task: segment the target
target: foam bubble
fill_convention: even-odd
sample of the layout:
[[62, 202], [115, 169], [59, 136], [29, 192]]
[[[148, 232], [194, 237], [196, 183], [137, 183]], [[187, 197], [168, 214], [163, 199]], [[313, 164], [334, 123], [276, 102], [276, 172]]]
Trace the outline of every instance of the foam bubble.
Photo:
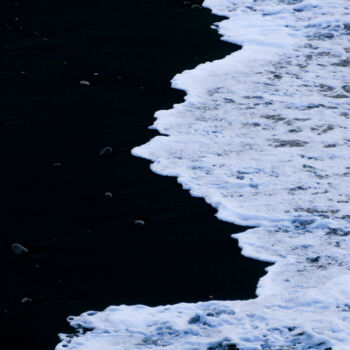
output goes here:
[[218, 209], [218, 217], [223, 220], [256, 227], [235, 236], [243, 250], [244, 255], [274, 263], [258, 284], [258, 298], [246, 301], [217, 301], [150, 308], [142, 306], [114, 307], [90, 316], [86, 313], [71, 319], [71, 324], [79, 329], [93, 329], [72, 339], [64, 336], [56, 349], [157, 349], [228, 349], [235, 344], [242, 350], [292, 349], [345, 350], [350, 349], [350, 148], [350, 83], [349, 2], [342, 0], [325, 0], [318, 2], [307, 0], [206, 0], [204, 4], [217, 14], [228, 16], [217, 27], [225, 40], [241, 44], [243, 49], [221, 60], [199, 65], [196, 69], [179, 74], [173, 80], [173, 86], [187, 91], [186, 101], [170, 110], [157, 112], [154, 127], [163, 133], [146, 144], [133, 150], [133, 154], [153, 160], [152, 169], [159, 174], [177, 176], [179, 182], [195, 196], [199, 196]]

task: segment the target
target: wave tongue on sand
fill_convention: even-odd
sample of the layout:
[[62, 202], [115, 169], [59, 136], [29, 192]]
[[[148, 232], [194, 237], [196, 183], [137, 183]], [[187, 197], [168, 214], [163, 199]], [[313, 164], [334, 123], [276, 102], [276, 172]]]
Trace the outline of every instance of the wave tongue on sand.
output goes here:
[[350, 350], [350, 107], [350, 3], [345, 0], [310, 1], [306, 0], [208, 0], [203, 4], [214, 12], [228, 18], [216, 26], [224, 40], [240, 44], [244, 48], [221, 60], [200, 65], [193, 70], [181, 73], [173, 79], [173, 86], [186, 91], [186, 101], [170, 110], [157, 112], [154, 126], [162, 135], [133, 150], [133, 154], [153, 161], [152, 169], [159, 174], [176, 176], [179, 182], [195, 196], [199, 196], [218, 209], [218, 217], [222, 220], [255, 227], [235, 236], [246, 256], [274, 263], [259, 283], [256, 299], [245, 301], [222, 301], [154, 307], [139, 306], [114, 306], [97, 313], [86, 313], [69, 319], [73, 327], [90, 330], [73, 338], [63, 335], [57, 349], [111, 350], [122, 349], [236, 349], [290, 349]]

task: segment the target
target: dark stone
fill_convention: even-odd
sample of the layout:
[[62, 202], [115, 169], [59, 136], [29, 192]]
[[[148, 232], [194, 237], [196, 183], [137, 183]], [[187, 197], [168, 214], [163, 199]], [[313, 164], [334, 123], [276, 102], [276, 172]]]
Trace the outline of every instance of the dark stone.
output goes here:
[[19, 256], [27, 254], [30, 251], [27, 248], [22, 245], [18, 243], [14, 243], [11, 245], [11, 249], [14, 254]]
[[31, 303], [32, 301], [32, 299], [27, 297], [24, 297], [21, 301], [21, 303]]
[[197, 4], [195, 4], [191, 6], [191, 9], [196, 10], [201, 10], [202, 8], [203, 7]]
[[108, 146], [100, 150], [99, 155], [102, 156], [108, 156], [112, 154], [113, 153], [113, 149], [110, 147]]

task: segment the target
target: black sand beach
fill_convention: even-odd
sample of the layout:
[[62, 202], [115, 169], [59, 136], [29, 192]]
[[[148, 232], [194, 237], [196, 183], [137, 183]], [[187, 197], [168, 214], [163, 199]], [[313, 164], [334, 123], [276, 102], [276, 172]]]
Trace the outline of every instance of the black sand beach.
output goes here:
[[[151, 305], [218, 299], [245, 299], [254, 297], [257, 282], [267, 265], [241, 256], [237, 243], [229, 235], [244, 228], [217, 221], [214, 210], [201, 199], [191, 197], [173, 178], [158, 176], [150, 171], [148, 161], [131, 156], [131, 149], [146, 142], [157, 133], [146, 128], [152, 124], [155, 110], [169, 108], [183, 99], [184, 93], [170, 88], [170, 80], [177, 73], [194, 67], [199, 63], [223, 57], [238, 48], [221, 41], [210, 25], [220, 19], [206, 10], [197, 10], [179, 0], [92, 1], [88, 0], [3, 0], [0, 4], [1, 31], [0, 38], [0, 142], [1, 146], [0, 197], [0, 264], [1, 350], [55, 349], [59, 332], [72, 332], [65, 317], [89, 310], [101, 310], [110, 305], [141, 303]], [[20, 243], [30, 251], [21, 257], [11, 251], [12, 243]], [[98, 153], [106, 146], [113, 147], [113, 154], [102, 156]], [[109, 191], [113, 197], [104, 196]]]

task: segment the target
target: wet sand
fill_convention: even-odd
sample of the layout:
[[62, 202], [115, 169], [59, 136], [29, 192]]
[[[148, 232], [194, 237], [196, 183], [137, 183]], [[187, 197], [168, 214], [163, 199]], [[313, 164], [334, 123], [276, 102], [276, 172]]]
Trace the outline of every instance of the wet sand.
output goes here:
[[[210, 25], [220, 19], [206, 10], [195, 10], [181, 1], [137, 0], [132, 2], [67, 0], [61, 1], [27, 0], [23, 1], [3, 1], [0, 5], [1, 32], [0, 37], [0, 142], [1, 146], [0, 197], [0, 269], [1, 279], [0, 298], [2, 349], [10, 350], [53, 349], [58, 342], [58, 332], [72, 332], [65, 318], [88, 310], [101, 310], [112, 304], [141, 304], [153, 305], [221, 299], [246, 299], [254, 297], [257, 282], [267, 265], [242, 256], [236, 242], [229, 236], [245, 228], [217, 221], [214, 210], [201, 199], [191, 197], [173, 178], [159, 176], [149, 171], [149, 162], [132, 156], [131, 149], [148, 141], [157, 133], [146, 128], [152, 124], [154, 112], [182, 101], [184, 93], [170, 88], [170, 80], [175, 74], [207, 61], [221, 58], [239, 48], [221, 41]], [[12, 243], [19, 243], [30, 251], [18, 257], [11, 249]], [[100, 156], [99, 152], [106, 147], [112, 147], [112, 154]]]

